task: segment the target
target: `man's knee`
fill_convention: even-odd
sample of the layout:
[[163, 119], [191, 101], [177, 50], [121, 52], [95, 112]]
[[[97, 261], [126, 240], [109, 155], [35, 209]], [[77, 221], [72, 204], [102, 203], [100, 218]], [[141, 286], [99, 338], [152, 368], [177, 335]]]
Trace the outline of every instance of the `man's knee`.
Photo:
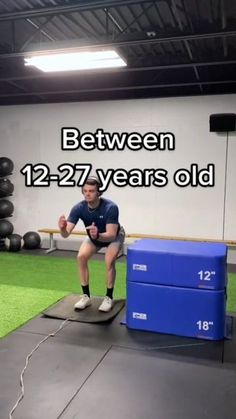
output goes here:
[[90, 255], [91, 254], [88, 254], [85, 252], [79, 252], [77, 255], [77, 261], [80, 263], [87, 263], [88, 259], [89, 261]]

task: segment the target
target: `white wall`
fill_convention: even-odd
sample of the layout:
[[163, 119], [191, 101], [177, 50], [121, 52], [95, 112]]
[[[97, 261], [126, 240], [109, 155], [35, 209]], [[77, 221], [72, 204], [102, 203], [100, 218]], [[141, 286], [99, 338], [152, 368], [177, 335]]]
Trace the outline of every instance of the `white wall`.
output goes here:
[[[139, 188], [126, 187], [120, 188], [111, 185], [104, 195], [118, 203], [120, 207], [120, 220], [128, 233], [149, 233], [165, 235], [221, 239], [225, 230], [224, 239], [236, 239], [236, 223], [235, 219], [236, 201], [234, 184], [236, 173], [235, 159], [236, 155], [236, 137], [234, 133], [229, 136], [229, 156], [227, 172], [226, 207], [226, 221], [223, 227], [223, 219], [226, 153], [226, 135], [209, 133], [209, 115], [215, 113], [236, 112], [236, 94], [216, 96], [155, 99], [139, 100], [115, 101], [0, 107], [0, 156], [10, 157], [15, 162], [15, 169], [11, 178], [15, 188], [14, 194], [11, 199], [16, 207], [12, 219], [16, 232], [23, 234], [27, 231], [45, 227], [56, 228], [59, 215], [68, 213], [73, 204], [82, 199], [80, 188], [61, 188], [52, 183], [49, 188], [24, 187], [25, 178], [19, 171], [27, 163], [44, 163], [49, 166], [51, 173], [57, 173], [57, 165], [64, 163], [91, 163], [94, 171], [98, 168], [109, 169], [123, 168], [129, 170], [136, 168], [163, 168], [168, 170], [169, 184], [161, 189], [155, 186]], [[115, 131], [124, 132], [172, 132], [175, 136], [177, 148], [173, 151], [144, 151], [133, 151], [126, 149], [122, 151], [81, 151], [61, 151], [61, 130], [63, 126], [78, 128], [82, 133], [86, 131], [95, 132], [98, 127], [111, 133]], [[199, 168], [205, 168], [208, 163], [215, 163], [215, 186], [211, 188], [195, 187], [181, 188], [175, 185], [172, 179], [173, 173], [181, 167], [188, 168], [191, 163], [198, 163]], [[80, 222], [76, 228], [82, 229]]]

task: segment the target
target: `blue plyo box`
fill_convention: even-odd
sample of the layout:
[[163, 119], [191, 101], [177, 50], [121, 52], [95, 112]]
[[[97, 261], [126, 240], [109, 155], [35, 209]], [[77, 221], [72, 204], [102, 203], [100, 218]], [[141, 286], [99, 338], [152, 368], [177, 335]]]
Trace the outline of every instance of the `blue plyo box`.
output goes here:
[[219, 340], [224, 338], [225, 320], [225, 309], [226, 299], [224, 290], [215, 290], [217, 291], [188, 288], [147, 284], [143, 283], [127, 282], [127, 301], [126, 324], [128, 328], [155, 332], [213, 340]]
[[127, 252], [127, 278], [128, 282], [137, 282], [153, 284], [178, 286], [183, 287], [208, 289], [211, 290], [223, 290], [227, 283], [227, 267], [226, 263], [227, 257], [227, 247], [225, 244], [217, 243], [195, 242], [153, 239], [141, 239], [130, 245]]

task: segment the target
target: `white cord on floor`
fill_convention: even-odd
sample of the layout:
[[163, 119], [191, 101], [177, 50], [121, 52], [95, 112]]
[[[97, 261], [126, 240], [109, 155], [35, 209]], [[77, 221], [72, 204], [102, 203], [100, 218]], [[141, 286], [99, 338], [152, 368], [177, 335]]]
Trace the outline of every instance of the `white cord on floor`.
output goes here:
[[20, 378], [21, 393], [15, 404], [11, 410], [9, 414], [9, 419], [12, 419], [12, 415], [18, 406], [21, 401], [23, 400], [24, 396], [24, 384], [23, 377], [26, 369], [28, 365], [29, 360], [33, 354], [39, 347], [42, 343], [46, 341], [49, 337], [54, 337], [63, 327], [68, 321], [69, 323], [69, 319], [65, 319], [67, 320], [64, 320], [56, 331], [48, 335], [38, 343], [32, 351], [27, 355], [25, 365], [21, 373]]

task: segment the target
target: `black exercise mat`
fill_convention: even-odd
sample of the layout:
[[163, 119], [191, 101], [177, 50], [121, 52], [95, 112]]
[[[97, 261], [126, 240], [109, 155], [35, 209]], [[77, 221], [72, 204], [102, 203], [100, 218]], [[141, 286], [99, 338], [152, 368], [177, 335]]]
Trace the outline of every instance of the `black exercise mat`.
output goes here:
[[67, 319], [73, 321], [83, 322], [90, 323], [97, 323], [109, 321], [115, 317], [125, 305], [125, 300], [122, 299], [118, 300], [114, 300], [114, 305], [111, 311], [107, 313], [99, 311], [98, 308], [102, 302], [104, 297], [91, 297], [92, 301], [92, 304], [83, 310], [74, 310], [74, 304], [79, 300], [80, 296], [75, 294], [71, 294], [58, 302], [53, 306], [43, 312], [44, 315], [48, 317], [63, 319]]

